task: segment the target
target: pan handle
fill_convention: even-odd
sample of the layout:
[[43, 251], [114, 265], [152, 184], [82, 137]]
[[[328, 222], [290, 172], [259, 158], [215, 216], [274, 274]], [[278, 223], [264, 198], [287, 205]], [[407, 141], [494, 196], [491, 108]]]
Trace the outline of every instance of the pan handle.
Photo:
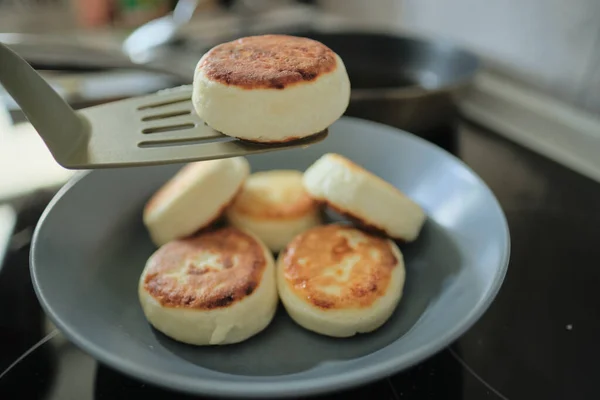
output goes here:
[[16, 212], [11, 206], [7, 205], [0, 205], [0, 271], [1, 271], [5, 255], [7, 252], [16, 222]]

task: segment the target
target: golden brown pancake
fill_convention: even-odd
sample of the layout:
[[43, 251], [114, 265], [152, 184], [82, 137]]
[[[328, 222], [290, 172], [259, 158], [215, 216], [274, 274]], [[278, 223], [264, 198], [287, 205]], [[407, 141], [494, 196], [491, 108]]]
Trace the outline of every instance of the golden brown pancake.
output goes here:
[[320, 75], [333, 71], [336, 67], [336, 60], [335, 53], [322, 43], [306, 38], [283, 35], [264, 35], [243, 38], [216, 46], [205, 56], [198, 66], [203, 69], [207, 78], [223, 84], [236, 86], [245, 89], [268, 88], [283, 89], [288, 86], [299, 82], [316, 80]]
[[252, 173], [244, 184], [242, 189], [231, 206], [227, 209], [227, 220], [234, 226], [250, 231], [260, 238], [273, 252], [278, 252], [283, 248], [298, 234], [322, 222], [321, 217], [321, 208], [306, 192], [302, 184], [302, 172], [295, 170], [271, 170]]
[[246, 233], [232, 227], [227, 227], [202, 233], [197, 236], [168, 243], [160, 248], [152, 257], [147, 268], [143, 287], [164, 306], [203, 309], [207, 310], [219, 307], [226, 307], [253, 293], [260, 281], [267, 263], [262, 247]]
[[314, 332], [333, 337], [346, 337], [375, 330], [384, 324], [392, 314], [401, 298], [405, 276], [403, 257], [397, 246], [390, 240], [369, 234], [347, 225], [333, 224], [313, 228], [299, 235], [280, 253], [277, 263], [277, 285], [279, 294], [287, 312], [296, 323], [305, 328]]
[[315, 211], [316, 203], [303, 188], [301, 179], [302, 172], [294, 170], [270, 170], [253, 173], [246, 181], [242, 189], [234, 201], [233, 207], [238, 212], [247, 216], [262, 219], [294, 219]]
[[240, 342], [256, 334], [268, 326], [275, 313], [278, 301], [273, 258], [266, 246], [252, 234], [232, 227], [226, 227], [203, 232], [194, 237], [169, 242], [156, 251], [149, 259], [139, 280], [138, 293], [144, 315], [155, 328], [176, 340], [194, 345], [216, 345]]
[[397, 267], [398, 261], [387, 240], [379, 237], [360, 232], [349, 226], [332, 224], [313, 228], [297, 236], [286, 248], [283, 260], [283, 270], [285, 279], [297, 296], [322, 309], [337, 309], [370, 307], [377, 299], [386, 293], [393, 269]]
[[342, 59], [325, 45], [311, 39], [284, 35], [263, 35], [247, 37], [218, 45], [206, 52], [199, 61], [194, 72], [192, 102], [198, 117], [213, 129], [226, 135], [250, 142], [267, 143], [283, 143], [309, 137], [324, 131], [344, 113], [350, 101], [350, 82]]

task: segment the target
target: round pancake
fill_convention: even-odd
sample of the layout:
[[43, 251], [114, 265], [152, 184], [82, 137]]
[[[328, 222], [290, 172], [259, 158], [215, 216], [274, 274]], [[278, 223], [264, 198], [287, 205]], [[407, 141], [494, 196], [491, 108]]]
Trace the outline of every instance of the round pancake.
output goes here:
[[303, 178], [304, 187], [312, 197], [326, 204], [339, 213], [346, 216], [368, 230], [384, 234], [392, 239], [408, 242], [414, 241], [418, 236], [425, 221], [426, 215], [420, 206], [392, 185], [341, 155], [333, 153], [327, 153], [320, 158], [305, 171]]
[[239, 191], [244, 181], [250, 173], [250, 167], [248, 161], [242, 157], [231, 158], [190, 163], [183, 168], [151, 197], [144, 208], [143, 220], [154, 243], [160, 246], [172, 240], [188, 236], [210, 225], [220, 217]]
[[249, 141], [267, 143], [281, 143], [306, 137], [325, 130], [344, 113], [349, 103], [350, 95], [350, 82], [343, 62], [340, 57], [322, 43], [306, 38], [283, 35], [263, 35], [247, 37], [218, 45], [204, 54], [197, 65], [194, 76], [192, 101], [197, 114], [212, 128], [224, 134]]
[[204, 232], [194, 237], [172, 241], [158, 249], [148, 260], [139, 281], [138, 294], [143, 311], [148, 321], [158, 330], [178, 341], [195, 345], [220, 345], [240, 342], [262, 331], [272, 320], [278, 303], [273, 256], [263, 243], [253, 235], [232, 226]]
[[392, 314], [401, 298], [405, 279], [405, 272], [402, 254], [396, 245], [390, 240], [367, 233], [347, 225], [339, 224], [331, 224], [312, 228], [297, 236], [280, 254], [277, 261], [277, 285], [280, 298], [291, 318], [303, 327], [314, 332], [333, 337], [348, 337], [356, 334], [374, 331], [386, 322]]
[[234, 226], [249, 230], [262, 240], [272, 252], [278, 252], [284, 247], [298, 234], [321, 223], [320, 205], [306, 193], [302, 183], [302, 172], [294, 170], [271, 170], [252, 173], [245, 182], [241, 190], [226, 213], [228, 221]]

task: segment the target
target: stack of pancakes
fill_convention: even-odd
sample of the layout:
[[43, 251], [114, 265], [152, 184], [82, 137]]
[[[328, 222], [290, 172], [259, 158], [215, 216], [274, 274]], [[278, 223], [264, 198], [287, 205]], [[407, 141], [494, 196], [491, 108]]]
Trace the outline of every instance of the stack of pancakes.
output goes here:
[[[184, 167], [149, 200], [144, 210], [144, 222], [152, 239], [158, 248], [147, 262], [139, 281], [139, 298], [146, 318], [156, 329], [181, 342], [198, 345], [230, 344], [246, 340], [266, 328], [274, 317], [280, 299], [291, 318], [307, 330], [334, 337], [345, 337], [378, 329], [391, 315], [402, 297], [405, 275], [402, 253], [393, 240], [412, 241], [417, 238], [426, 217], [422, 209], [392, 185], [339, 154], [325, 154], [304, 171], [281, 169], [251, 173], [249, 163], [242, 157], [192, 163]], [[241, 39], [215, 47], [200, 59], [194, 79], [194, 104], [197, 112], [207, 124], [227, 135], [258, 142], [279, 142], [298, 139], [324, 130], [342, 115], [348, 105], [350, 86], [342, 60], [323, 44], [308, 39], [276, 35], [268, 35]], [[327, 207], [347, 217], [349, 223], [327, 223], [323, 211]]]

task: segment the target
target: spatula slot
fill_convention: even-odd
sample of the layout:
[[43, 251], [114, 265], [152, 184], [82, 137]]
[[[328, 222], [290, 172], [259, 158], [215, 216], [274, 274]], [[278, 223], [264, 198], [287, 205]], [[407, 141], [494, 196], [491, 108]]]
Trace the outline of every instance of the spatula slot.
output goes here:
[[162, 126], [147, 128], [142, 130], [142, 133], [147, 134], [163, 132], [177, 131], [181, 130], [194, 128], [196, 125], [193, 123], [186, 123], [184, 124], [174, 125]]
[[161, 107], [168, 105], [187, 102], [191, 101], [191, 97], [187, 97], [183, 98], [177, 98], [172, 100], [155, 103], [142, 106], [141, 106], [136, 109], [140, 110], [143, 110]]
[[168, 113], [158, 114], [147, 116], [142, 118], [142, 121], [151, 121], [156, 120], [165, 119], [173, 117], [187, 115], [191, 114], [191, 110], [185, 110], [181, 111], [177, 111]]
[[205, 144], [217, 142], [225, 142], [237, 140], [230, 137], [219, 137], [210, 139], [206, 138], [191, 138], [172, 140], [166, 140], [144, 141], [139, 143], [137, 147], [144, 148], [153, 148], [160, 147], [175, 146], [197, 144]]

